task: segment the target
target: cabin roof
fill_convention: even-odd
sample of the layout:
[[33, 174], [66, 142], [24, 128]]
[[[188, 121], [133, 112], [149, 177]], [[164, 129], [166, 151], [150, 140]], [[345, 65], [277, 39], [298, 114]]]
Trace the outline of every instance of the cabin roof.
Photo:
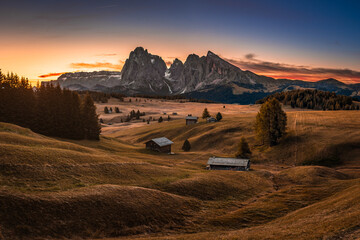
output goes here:
[[199, 118], [195, 116], [188, 116], [187, 115], [186, 120], [196, 120]]
[[173, 144], [175, 143], [165, 137], [159, 137], [161, 138], [156, 138], [152, 139], [149, 141], [148, 142], [152, 141], [156, 143], [157, 145], [161, 147]]
[[248, 159], [230, 158], [211, 157], [210, 157], [207, 163], [208, 165], [212, 165], [233, 166], [246, 167], [248, 164], [250, 160]]

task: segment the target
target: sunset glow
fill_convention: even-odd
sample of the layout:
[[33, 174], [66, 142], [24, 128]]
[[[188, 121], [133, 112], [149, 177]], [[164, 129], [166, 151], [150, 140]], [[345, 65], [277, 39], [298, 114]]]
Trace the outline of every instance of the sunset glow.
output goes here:
[[[76, 1], [72, 4], [68, 1], [55, 2], [43, 1], [15, 1], [3, 3], [0, 12], [2, 36], [0, 40], [0, 68], [5, 72], [12, 71], [27, 77], [33, 82], [51, 80], [65, 72], [106, 70], [113, 71], [120, 71], [130, 52], [137, 46], [143, 46], [151, 53], [162, 57], [168, 65], [176, 58], [184, 62], [189, 54], [206, 55], [208, 49], [244, 70], [249, 70], [262, 75], [277, 78], [284, 78], [314, 81], [329, 78], [335, 78], [350, 84], [360, 82], [360, 47], [358, 43], [360, 36], [360, 18], [356, 10], [360, 8], [358, 2], [325, 1], [288, 3], [261, 1], [254, 2], [250, 1], [181, 1], [181, 3], [150, 3], [146, 1], [107, 1]], [[346, 16], [340, 13], [346, 9]], [[23, 8], [16, 7], [21, 3]]]

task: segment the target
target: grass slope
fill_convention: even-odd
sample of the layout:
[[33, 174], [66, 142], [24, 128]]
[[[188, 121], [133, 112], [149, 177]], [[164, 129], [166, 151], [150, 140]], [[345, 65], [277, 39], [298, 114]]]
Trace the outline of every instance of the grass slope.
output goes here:
[[[126, 237], [178, 239], [283, 239], [354, 238], [359, 232], [359, 162], [359, 112], [332, 112], [288, 112], [289, 123], [287, 136], [278, 146], [271, 148], [257, 146], [252, 126], [255, 113], [225, 114], [222, 122], [207, 124], [203, 122], [186, 127], [183, 120], [177, 120], [117, 131], [101, 137], [100, 142], [82, 141], [71, 141], [46, 137], [14, 125], [0, 123], [0, 237], [7, 239], [94, 238]], [[252, 172], [208, 171], [204, 169], [208, 157], [212, 155], [229, 156], [235, 151], [237, 143], [243, 135], [248, 139], [254, 154]], [[173, 149], [175, 155], [160, 154], [145, 150], [143, 144], [147, 139], [166, 136], [175, 142]], [[340, 160], [335, 168], [315, 166], [300, 166], [306, 162], [316, 164], [320, 156], [334, 156]], [[191, 152], [181, 152], [181, 145], [188, 138], [193, 146]]]

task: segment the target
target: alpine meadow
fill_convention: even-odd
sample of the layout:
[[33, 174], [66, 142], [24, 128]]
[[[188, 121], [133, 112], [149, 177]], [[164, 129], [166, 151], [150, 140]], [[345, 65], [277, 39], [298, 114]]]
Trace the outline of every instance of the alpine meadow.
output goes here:
[[356, 1], [307, 1], [225, 0], [221, 1], [189, 0], [176, 1], [114, 0], [31, 1], [16, 0], [3, 2], [0, 8], [0, 198], [0, 240], [88, 239], [110, 240], [131, 239], [299, 239], [354, 240], [360, 238], [360, 45], [360, 3]]

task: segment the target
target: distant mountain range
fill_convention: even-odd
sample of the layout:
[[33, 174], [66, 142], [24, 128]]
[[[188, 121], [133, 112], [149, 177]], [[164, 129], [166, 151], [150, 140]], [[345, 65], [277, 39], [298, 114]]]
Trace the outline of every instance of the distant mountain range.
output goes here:
[[328, 79], [315, 82], [310, 82], [297, 80], [279, 79], [258, 75], [250, 71], [244, 71], [219, 57], [219, 56], [210, 51], [204, 56], [200, 57], [195, 54], [189, 55], [184, 63], [177, 58], [168, 69], [164, 61], [161, 57], [149, 53], [143, 47], [138, 47], [131, 52], [121, 72], [108, 71], [90, 72], [79, 72], [62, 74], [55, 82], [66, 88], [73, 90], [88, 90], [106, 92], [116, 92], [128, 95], [140, 94], [153, 95], [175, 95], [182, 94], [190, 97], [228, 103], [235, 103], [246, 104], [253, 103], [257, 100], [276, 92], [296, 89], [307, 88], [329, 91], [348, 96], [360, 96], [360, 84], [346, 84], [334, 79]]

